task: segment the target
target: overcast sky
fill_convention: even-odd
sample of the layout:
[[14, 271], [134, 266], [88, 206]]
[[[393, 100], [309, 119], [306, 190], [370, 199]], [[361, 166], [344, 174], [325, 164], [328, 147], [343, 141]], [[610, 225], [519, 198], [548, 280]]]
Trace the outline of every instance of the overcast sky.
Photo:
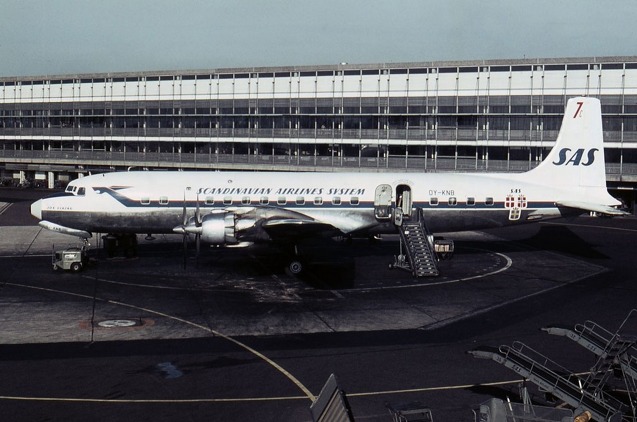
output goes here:
[[127, 0], [0, 0], [0, 76], [42, 75], [155, 70], [173, 70], [351, 63], [378, 63], [511, 58], [533, 58], [637, 55], [637, 3], [633, 0], [390, 0]]

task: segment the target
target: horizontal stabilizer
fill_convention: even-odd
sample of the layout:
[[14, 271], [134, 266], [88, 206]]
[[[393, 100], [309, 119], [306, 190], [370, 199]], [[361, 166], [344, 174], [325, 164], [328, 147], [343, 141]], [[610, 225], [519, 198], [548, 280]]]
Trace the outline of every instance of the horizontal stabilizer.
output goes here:
[[616, 208], [601, 204], [590, 203], [575, 201], [560, 201], [555, 204], [559, 207], [565, 207], [590, 212], [595, 212], [613, 216], [626, 216], [631, 214], [627, 212]]
[[92, 237], [91, 233], [87, 231], [75, 229], [63, 226], [53, 223], [49, 221], [43, 220], [38, 223], [38, 225], [46, 229], [57, 232], [78, 237], [83, 239], [87, 239]]

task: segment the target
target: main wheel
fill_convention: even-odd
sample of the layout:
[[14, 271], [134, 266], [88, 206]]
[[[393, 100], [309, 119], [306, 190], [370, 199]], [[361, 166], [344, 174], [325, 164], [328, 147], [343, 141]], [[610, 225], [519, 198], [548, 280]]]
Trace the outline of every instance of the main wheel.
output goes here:
[[82, 267], [81, 263], [77, 262], [73, 262], [70, 267], [71, 271], [75, 272], [79, 272], [80, 271]]
[[298, 260], [294, 260], [290, 262], [288, 266], [288, 270], [294, 275], [300, 275], [303, 270], [303, 264]]

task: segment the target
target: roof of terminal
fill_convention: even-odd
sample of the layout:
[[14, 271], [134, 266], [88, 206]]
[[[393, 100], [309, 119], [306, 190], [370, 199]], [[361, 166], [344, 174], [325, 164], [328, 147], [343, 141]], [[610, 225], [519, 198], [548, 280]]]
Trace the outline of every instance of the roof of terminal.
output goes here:
[[502, 66], [570, 64], [636, 63], [637, 63], [637, 56], [603, 56], [599, 57], [542, 58], [501, 59], [459, 61], [436, 61], [392, 63], [358, 64], [341, 63], [334, 65], [262, 67], [201, 69], [197, 70], [175, 70], [153, 71], [93, 73], [79, 74], [42, 75], [11, 77], [0, 77], [0, 82], [6, 82], [79, 79], [104, 78], [151, 77], [195, 75], [222, 75], [252, 73], [269, 73], [329, 71], [345, 71], [427, 68]]

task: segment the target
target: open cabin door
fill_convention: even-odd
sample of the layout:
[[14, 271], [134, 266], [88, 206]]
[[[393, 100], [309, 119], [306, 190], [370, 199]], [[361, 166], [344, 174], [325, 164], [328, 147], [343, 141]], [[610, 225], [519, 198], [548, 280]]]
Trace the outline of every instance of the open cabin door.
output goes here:
[[379, 220], [386, 220], [390, 219], [391, 215], [392, 195], [392, 189], [391, 185], [387, 184], [378, 185], [375, 191], [374, 204], [374, 208], [375, 218]]
[[411, 188], [409, 185], [404, 185], [402, 184], [397, 186], [396, 191], [396, 196], [397, 200], [396, 207], [401, 209], [403, 216], [410, 217], [412, 213], [413, 204]]

